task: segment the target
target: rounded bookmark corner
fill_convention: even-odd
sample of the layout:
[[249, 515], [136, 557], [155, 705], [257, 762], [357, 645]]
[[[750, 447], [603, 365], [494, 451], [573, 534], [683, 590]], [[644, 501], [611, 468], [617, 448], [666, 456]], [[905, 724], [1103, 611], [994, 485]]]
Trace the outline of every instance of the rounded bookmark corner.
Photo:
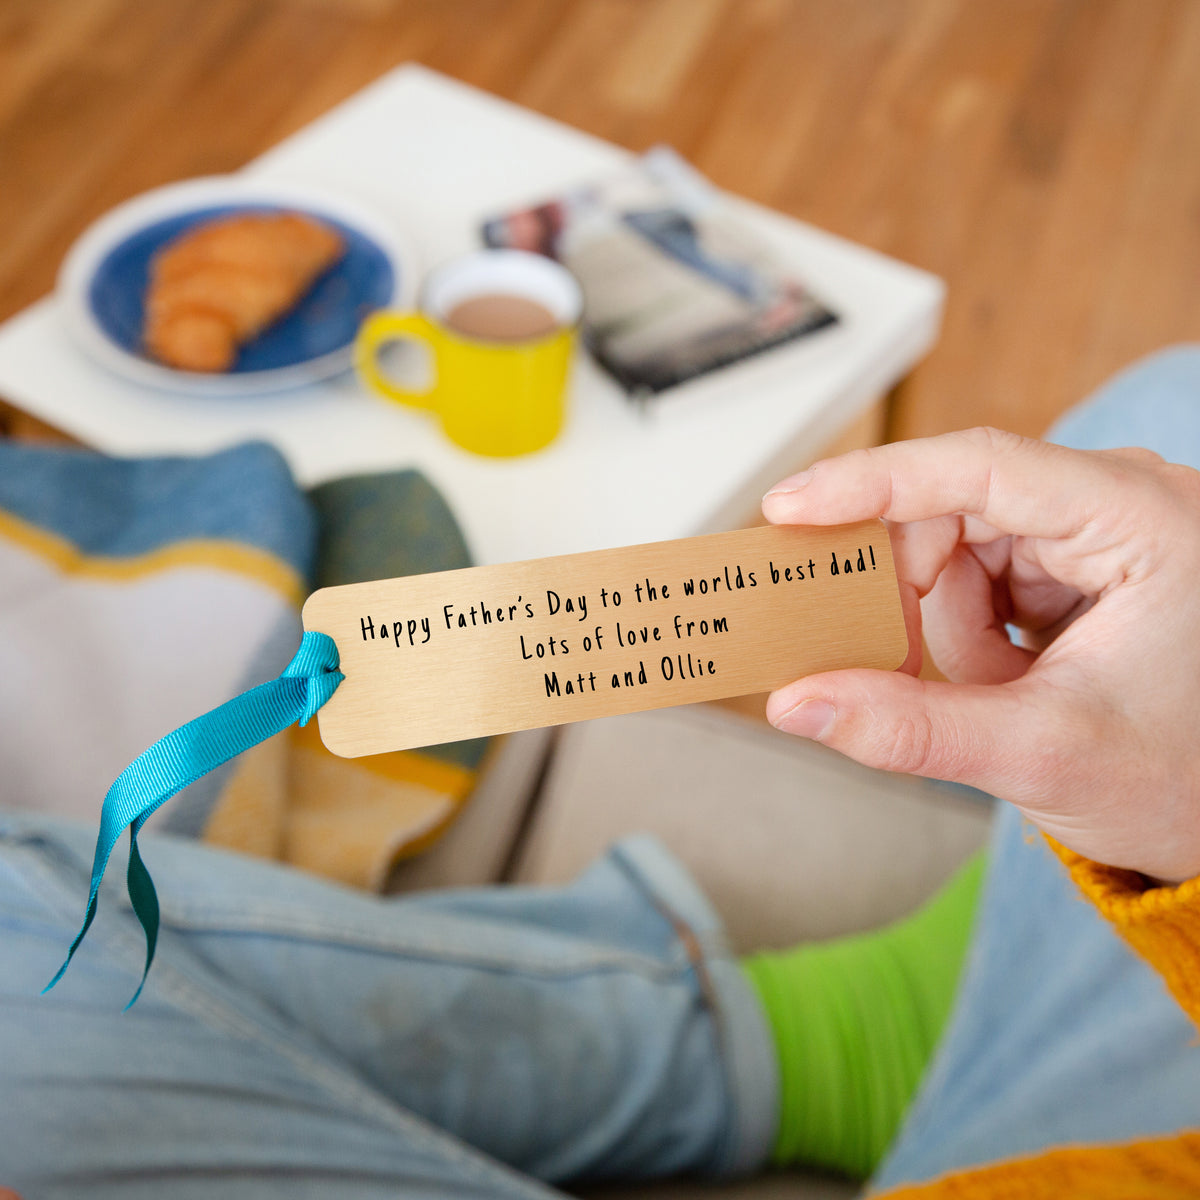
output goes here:
[[344, 745], [340, 743], [336, 734], [331, 728], [327, 734], [326, 723], [322, 719], [322, 712], [318, 710], [313, 719], [319, 740], [328, 752], [340, 758], [352, 758], [358, 756], [347, 750]]

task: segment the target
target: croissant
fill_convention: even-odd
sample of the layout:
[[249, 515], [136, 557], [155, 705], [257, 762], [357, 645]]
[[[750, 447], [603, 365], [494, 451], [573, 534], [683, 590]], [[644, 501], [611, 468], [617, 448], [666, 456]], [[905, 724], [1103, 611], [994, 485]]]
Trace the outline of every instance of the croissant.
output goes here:
[[145, 306], [144, 341], [148, 353], [165, 364], [189, 371], [216, 372], [228, 370], [235, 362], [239, 348], [293, 308], [322, 274], [344, 254], [344, 239], [327, 225], [298, 213], [273, 214], [247, 214], [204, 222], [167, 244], [153, 257]]

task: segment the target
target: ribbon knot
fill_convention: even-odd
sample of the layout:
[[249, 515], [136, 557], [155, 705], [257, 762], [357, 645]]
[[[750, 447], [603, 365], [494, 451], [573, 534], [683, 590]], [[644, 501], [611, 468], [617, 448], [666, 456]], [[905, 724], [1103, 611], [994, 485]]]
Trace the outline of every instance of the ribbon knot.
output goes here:
[[254, 687], [158, 740], [129, 765], [111, 786], [103, 803], [85, 920], [63, 964], [44, 992], [53, 987], [62, 977], [96, 915], [99, 889], [109, 858], [124, 828], [130, 828], [130, 851], [127, 880], [130, 902], [146, 934], [147, 954], [142, 979], [128, 1007], [139, 997], [154, 955], [159, 923], [159, 909], [155, 887], [138, 851], [137, 834], [151, 814], [183, 788], [239, 754], [297, 722], [304, 724], [328, 701], [344, 678], [335, 641], [325, 633], [305, 632], [296, 654], [278, 678]]
[[322, 633], [306, 633], [296, 654], [282, 673], [281, 677], [304, 679], [307, 685], [304, 706], [299, 718], [299, 725], [304, 726], [329, 699], [345, 677], [339, 670], [340, 660], [336, 644], [332, 638]]

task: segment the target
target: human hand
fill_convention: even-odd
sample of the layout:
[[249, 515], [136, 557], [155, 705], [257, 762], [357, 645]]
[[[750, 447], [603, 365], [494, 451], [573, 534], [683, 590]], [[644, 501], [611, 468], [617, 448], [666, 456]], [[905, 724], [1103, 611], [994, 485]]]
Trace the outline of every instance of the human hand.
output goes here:
[[[869, 766], [963, 782], [1010, 801], [1053, 838], [1089, 858], [1172, 883], [1200, 874], [1200, 473], [1139, 449], [1080, 452], [991, 430], [979, 429], [847, 454], [782, 482], [763, 499], [763, 512], [774, 523], [824, 525], [882, 516], [889, 522], [910, 637], [918, 648], [922, 622], [932, 656], [950, 683], [915, 679], [919, 653], [898, 673], [858, 670], [811, 675], [777, 691], [768, 700], [767, 716], [779, 729], [816, 739]], [[1024, 629], [1028, 649], [1010, 643], [1006, 623]]]

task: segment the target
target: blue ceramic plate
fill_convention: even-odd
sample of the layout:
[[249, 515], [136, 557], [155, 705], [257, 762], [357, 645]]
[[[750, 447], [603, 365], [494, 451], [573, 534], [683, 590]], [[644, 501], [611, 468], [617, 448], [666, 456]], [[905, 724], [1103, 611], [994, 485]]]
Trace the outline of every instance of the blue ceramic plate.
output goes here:
[[[412, 291], [413, 269], [385, 220], [348, 201], [290, 187], [275, 187], [234, 179], [194, 180], [145, 194], [112, 211], [83, 235], [69, 254], [59, 280], [59, 298], [69, 326], [85, 350], [111, 368], [143, 383], [203, 394], [247, 394], [301, 385], [339, 372], [349, 365], [353, 340], [361, 321], [373, 310], [400, 302]], [[198, 224], [240, 212], [302, 211], [335, 227], [346, 241], [344, 257], [320, 278], [295, 309], [242, 348], [230, 371], [214, 374], [180, 371], [153, 360], [143, 350], [142, 329], [151, 258], [161, 246]]]

